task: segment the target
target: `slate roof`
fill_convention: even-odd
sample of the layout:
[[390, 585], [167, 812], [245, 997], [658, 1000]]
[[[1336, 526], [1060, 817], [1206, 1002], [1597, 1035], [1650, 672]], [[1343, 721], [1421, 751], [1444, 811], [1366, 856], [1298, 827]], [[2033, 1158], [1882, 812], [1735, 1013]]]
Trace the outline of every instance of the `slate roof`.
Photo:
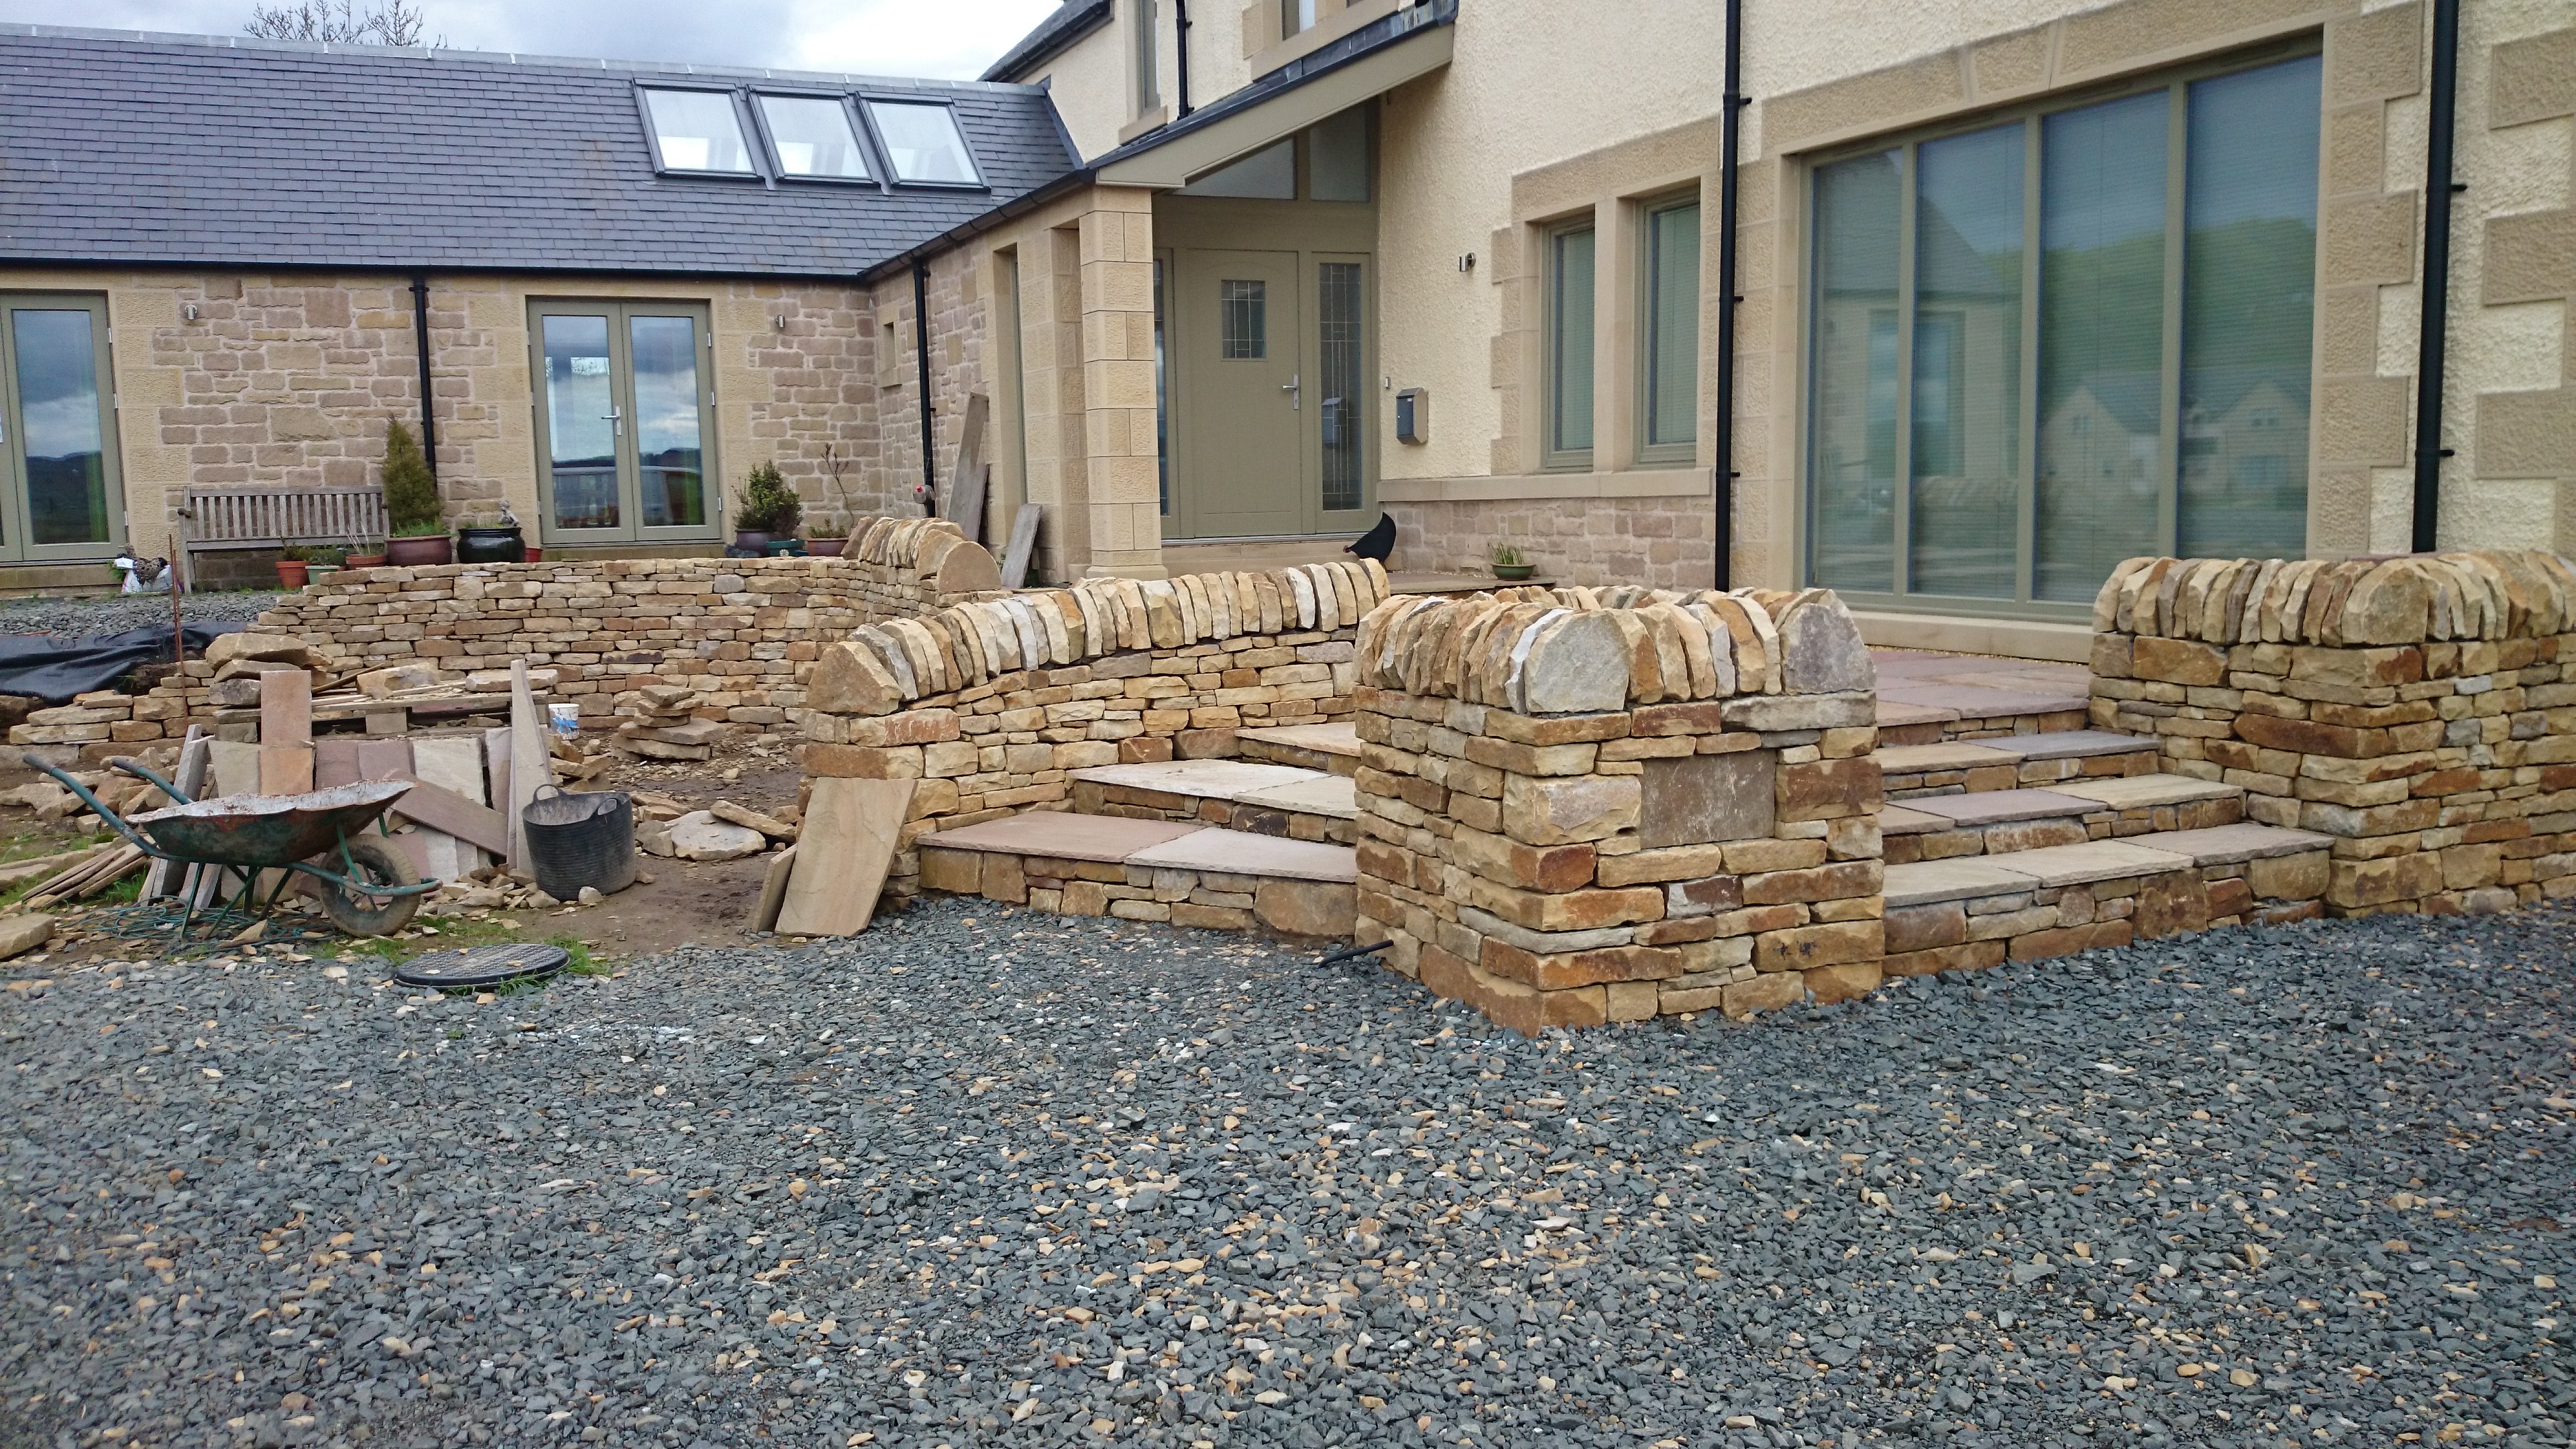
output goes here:
[[[1070, 173], [1080, 165], [1048, 98], [1036, 87], [257, 41], [0, 24], [0, 262], [302, 266], [848, 277], [876, 266]], [[634, 88], [656, 79], [952, 101], [986, 189], [885, 187], [658, 176]]]
[[1110, 20], [1110, 0], [1062, 0], [1061, 4], [982, 74], [983, 81], [1013, 81], [1030, 69], [1050, 59]]

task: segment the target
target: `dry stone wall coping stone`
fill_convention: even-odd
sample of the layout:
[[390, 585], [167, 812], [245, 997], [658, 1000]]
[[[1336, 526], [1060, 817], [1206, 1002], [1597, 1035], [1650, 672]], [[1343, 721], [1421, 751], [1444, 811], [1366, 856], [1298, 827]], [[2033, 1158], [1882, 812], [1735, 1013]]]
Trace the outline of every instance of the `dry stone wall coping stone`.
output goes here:
[[2576, 629], [2576, 566], [2545, 550], [2488, 550], [2372, 559], [2331, 560], [2130, 558], [2117, 566], [2096, 597], [2093, 622], [2096, 632], [2229, 645], [2248, 643], [2312, 644], [2338, 647], [2543, 637]]

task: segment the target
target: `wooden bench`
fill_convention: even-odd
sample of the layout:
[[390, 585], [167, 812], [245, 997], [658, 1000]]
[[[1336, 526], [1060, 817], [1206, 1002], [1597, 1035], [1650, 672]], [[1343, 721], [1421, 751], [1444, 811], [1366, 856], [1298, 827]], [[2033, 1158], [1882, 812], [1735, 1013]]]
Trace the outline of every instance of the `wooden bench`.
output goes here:
[[382, 489], [371, 486], [351, 487], [285, 487], [230, 489], [187, 489], [179, 512], [181, 539], [189, 580], [196, 578], [195, 555], [206, 551], [280, 549], [293, 545], [344, 545], [385, 538], [387, 526]]

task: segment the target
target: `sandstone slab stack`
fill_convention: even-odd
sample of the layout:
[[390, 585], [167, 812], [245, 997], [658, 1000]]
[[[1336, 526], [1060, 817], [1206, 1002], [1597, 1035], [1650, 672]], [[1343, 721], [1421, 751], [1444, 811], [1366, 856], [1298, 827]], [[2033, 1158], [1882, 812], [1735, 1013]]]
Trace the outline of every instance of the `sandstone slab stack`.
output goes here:
[[2123, 562], [2096, 599], [2092, 713], [2097, 726], [2155, 737], [2167, 770], [2243, 787], [2250, 819], [2331, 837], [2331, 870], [2322, 895], [2328, 914], [2484, 910], [2576, 893], [2576, 601], [2576, 568], [2544, 551], [2491, 551], [2343, 561], [2143, 558]]
[[1360, 625], [1354, 717], [1360, 739], [1357, 939], [1386, 945], [1385, 964], [1524, 1033], [1709, 1009], [1740, 1015], [1805, 998], [1846, 999], [1876, 987], [1883, 946], [1874, 681], [1868, 654], [1848, 612], [1830, 591], [1718, 593], [1519, 588], [1465, 599], [1396, 597]]
[[920, 617], [867, 624], [822, 651], [795, 719], [806, 740], [802, 760], [809, 776], [920, 779], [886, 890], [907, 896], [921, 887], [918, 838], [1030, 810], [1070, 810], [1077, 769], [1234, 755], [1241, 729], [1326, 721], [1347, 713], [1353, 675], [1351, 638], [1361, 617], [1389, 594], [1385, 574], [1374, 562], [1321, 564], [1261, 573], [1214, 573], [1151, 581], [1108, 579], [969, 601]]

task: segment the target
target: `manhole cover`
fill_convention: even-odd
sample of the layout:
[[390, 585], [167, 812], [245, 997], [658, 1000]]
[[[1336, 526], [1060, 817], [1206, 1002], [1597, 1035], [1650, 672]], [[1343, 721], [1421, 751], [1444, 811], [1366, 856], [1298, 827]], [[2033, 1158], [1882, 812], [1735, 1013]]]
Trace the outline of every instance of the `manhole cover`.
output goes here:
[[541, 944], [505, 944], [426, 953], [396, 967], [393, 978], [402, 984], [447, 989], [480, 988], [546, 977], [558, 972], [570, 958], [565, 948]]

